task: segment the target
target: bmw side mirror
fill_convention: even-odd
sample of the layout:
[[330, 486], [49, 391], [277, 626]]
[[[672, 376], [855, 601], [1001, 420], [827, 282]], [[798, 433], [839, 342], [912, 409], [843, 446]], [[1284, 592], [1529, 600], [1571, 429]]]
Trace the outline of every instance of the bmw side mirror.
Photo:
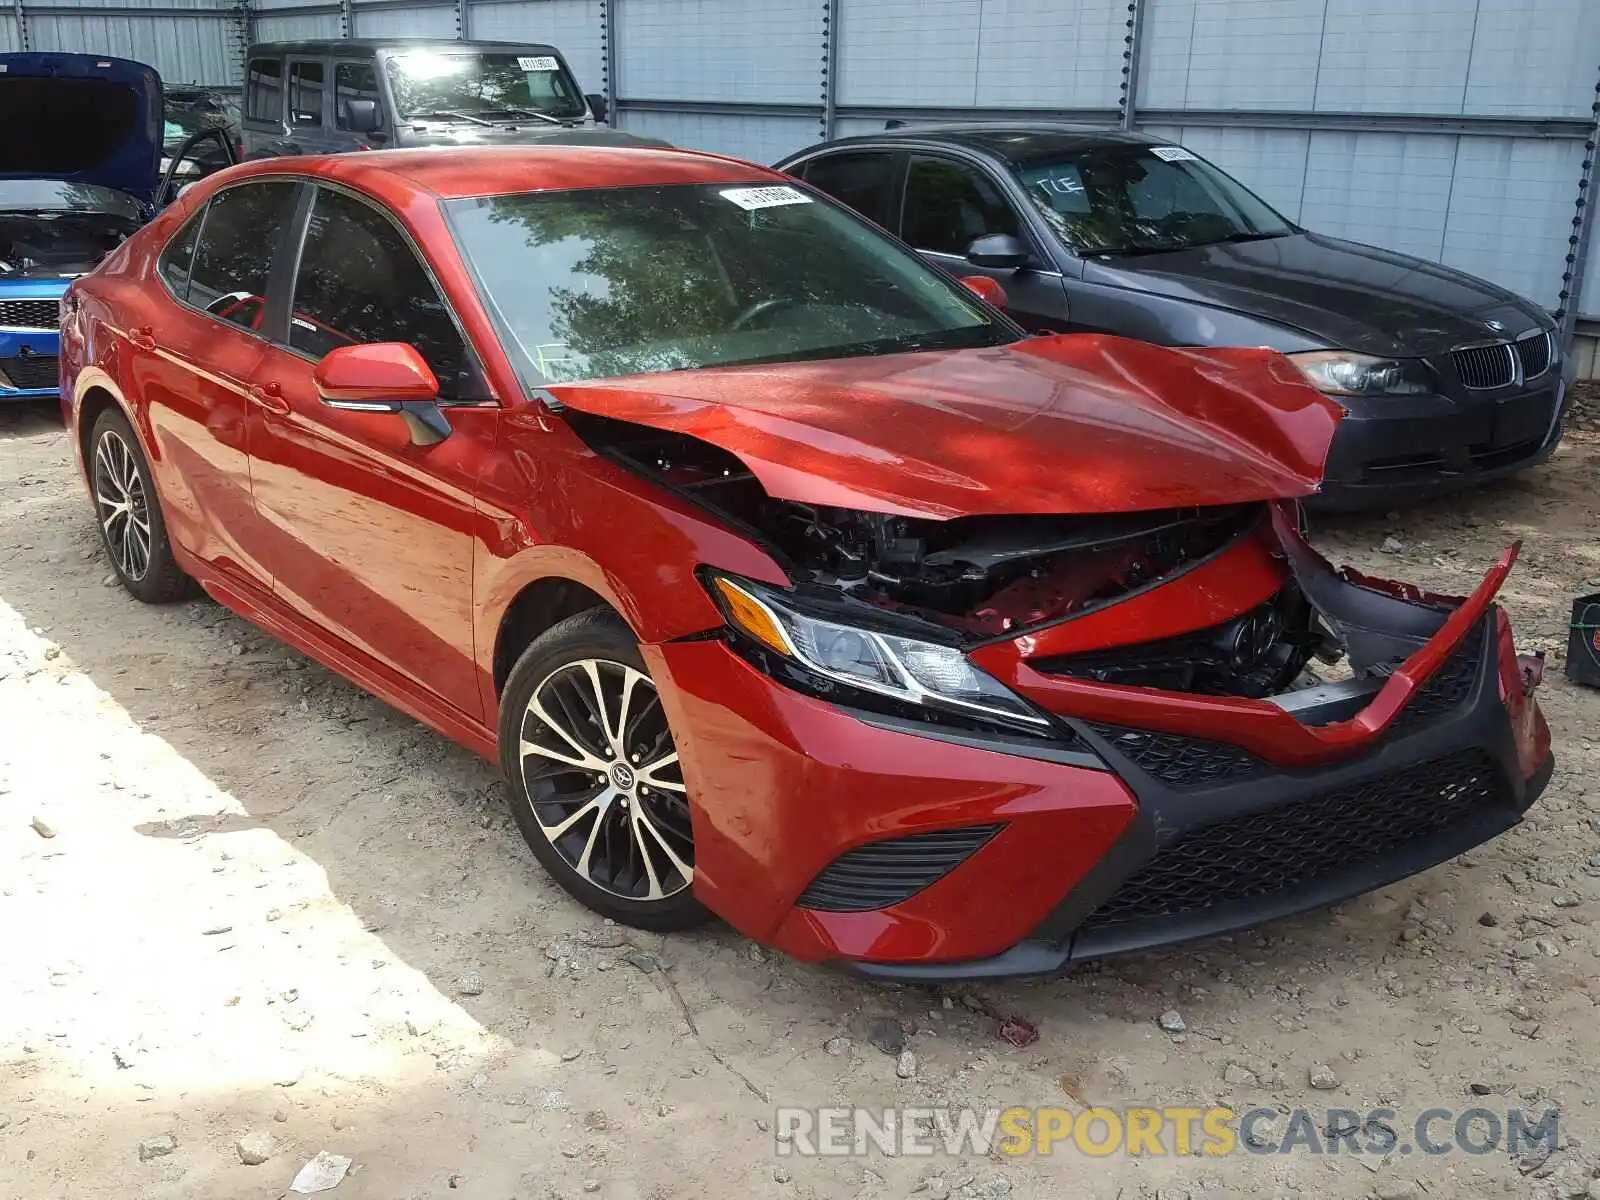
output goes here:
[[609, 110], [606, 98], [601, 94], [586, 94], [585, 99], [596, 122], [604, 123], [608, 120]]
[[343, 101], [345, 123], [350, 130], [357, 133], [366, 134], [377, 132], [381, 126], [381, 117], [377, 101], [370, 99], [351, 98]]
[[980, 237], [972, 241], [967, 249], [966, 258], [971, 265], [991, 269], [1019, 269], [1028, 261], [1027, 251], [1017, 238], [1008, 234], [993, 234]]
[[413, 443], [422, 447], [440, 443], [453, 431], [438, 404], [438, 382], [432, 370], [412, 345], [395, 342], [342, 346], [328, 352], [312, 370], [313, 383], [325, 405], [343, 411], [399, 414], [407, 423]]

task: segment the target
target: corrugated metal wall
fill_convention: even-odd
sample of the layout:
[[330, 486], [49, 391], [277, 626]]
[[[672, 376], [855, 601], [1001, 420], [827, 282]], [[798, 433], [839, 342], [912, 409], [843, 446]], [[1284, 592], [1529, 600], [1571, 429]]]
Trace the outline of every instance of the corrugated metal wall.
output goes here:
[[[880, 128], [886, 118], [945, 120], [972, 109], [993, 116], [1044, 114], [1152, 129], [1210, 157], [1306, 226], [1453, 264], [1498, 281], [1553, 309], [1562, 309], [1580, 266], [1574, 216], [1593, 141], [1600, 76], [1600, 0], [412, 0], [254, 0], [247, 11], [214, 0], [22, 1], [21, 16], [0, 15], [0, 48], [75, 49], [121, 54], [151, 62], [168, 78], [237, 86], [246, 11], [254, 38], [420, 35], [550, 41], [561, 46], [586, 88], [611, 96], [619, 125], [683, 144], [770, 161], [821, 138]], [[1600, 242], [1589, 252], [1582, 310], [1600, 314]]]

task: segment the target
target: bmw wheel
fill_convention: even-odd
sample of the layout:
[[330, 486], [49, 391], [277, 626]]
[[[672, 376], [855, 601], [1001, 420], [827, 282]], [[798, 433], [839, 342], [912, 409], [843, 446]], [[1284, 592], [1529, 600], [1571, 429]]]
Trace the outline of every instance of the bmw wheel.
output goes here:
[[150, 471], [131, 426], [120, 410], [107, 408], [95, 421], [90, 437], [88, 469], [101, 540], [116, 575], [126, 590], [145, 603], [164, 603], [192, 597], [196, 584], [179, 568], [168, 539]]
[[628, 627], [610, 610], [594, 609], [563, 620], [536, 639], [514, 665], [502, 697], [499, 735], [502, 764], [510, 790], [513, 814], [530, 848], [560, 885], [586, 906], [627, 925], [658, 931], [683, 929], [706, 920], [710, 914], [693, 896], [694, 844], [685, 786], [673, 738], [656, 689]]

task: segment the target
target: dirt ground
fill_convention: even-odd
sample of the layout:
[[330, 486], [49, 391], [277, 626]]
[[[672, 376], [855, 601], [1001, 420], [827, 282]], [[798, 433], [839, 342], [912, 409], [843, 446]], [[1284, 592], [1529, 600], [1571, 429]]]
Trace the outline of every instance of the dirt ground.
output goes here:
[[[1600, 925], [1600, 696], [1561, 677], [1571, 599], [1600, 587], [1600, 438], [1585, 418], [1552, 463], [1521, 478], [1414, 511], [1321, 523], [1317, 538], [1335, 559], [1460, 594], [1511, 539], [1527, 542], [1504, 596], [1526, 647], [1551, 654], [1544, 699], [1560, 761], [1555, 781], [1526, 824], [1476, 853], [1368, 897], [1248, 936], [1083, 969], [1057, 981], [952, 989], [884, 989], [766, 954], [723, 927], [665, 940], [604, 925], [548, 882], [514, 831], [493, 769], [204, 600], [167, 609], [142, 607], [111, 584], [58, 418], [45, 406], [0, 408], [0, 1197], [281, 1197], [304, 1161], [323, 1150], [354, 1159], [340, 1200], [773, 1197], [1298, 1197], [1600, 1196]], [[1430, 1107], [1559, 1108], [1563, 1147], [1550, 1157], [1264, 1154], [1092, 1159], [1068, 1147], [1050, 1157], [778, 1156], [775, 1107], [843, 1105], [1066, 1105], [1399, 1109], [1402, 1123]], [[1000, 1017], [1035, 1021], [1039, 1040], [1019, 1050], [997, 1036]], [[911, 1061], [884, 1054], [885, 1021], [906, 1031]]]

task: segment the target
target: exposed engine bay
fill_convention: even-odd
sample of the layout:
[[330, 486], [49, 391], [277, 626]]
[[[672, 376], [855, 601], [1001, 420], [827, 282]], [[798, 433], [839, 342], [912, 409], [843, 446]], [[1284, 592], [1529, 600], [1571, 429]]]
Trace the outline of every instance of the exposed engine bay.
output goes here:
[[[970, 517], [939, 521], [806, 505], [771, 497], [734, 455], [691, 437], [568, 410], [562, 414], [590, 447], [647, 478], [652, 478], [754, 536], [776, 556], [798, 585], [831, 590], [876, 608], [942, 626], [968, 644], [1025, 633], [1161, 583], [1250, 535], [1270, 519], [1266, 504], [1252, 504], [1089, 516]], [[1295, 577], [1265, 604], [1217, 626], [1179, 637], [1042, 660], [1034, 664], [1049, 673], [1101, 682], [1215, 696], [1272, 697], [1353, 675], [1378, 682], [1436, 629], [1452, 605], [1443, 598], [1419, 596], [1401, 602], [1370, 593], [1362, 604], [1411, 609], [1393, 637], [1365, 634], [1329, 618], [1351, 602], [1341, 593], [1359, 590], [1341, 582], [1326, 611]]]
[[0, 278], [43, 277], [58, 278], [86, 274], [137, 229], [137, 222], [116, 214], [78, 211], [0, 211]]

